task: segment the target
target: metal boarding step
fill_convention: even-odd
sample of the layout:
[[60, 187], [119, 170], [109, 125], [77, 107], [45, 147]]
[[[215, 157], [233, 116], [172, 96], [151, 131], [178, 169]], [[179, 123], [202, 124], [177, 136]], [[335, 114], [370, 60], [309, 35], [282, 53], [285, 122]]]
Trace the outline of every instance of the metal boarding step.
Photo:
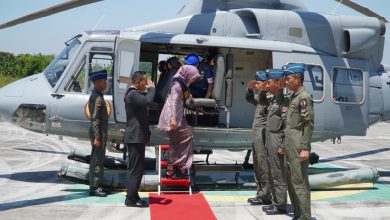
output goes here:
[[[205, 160], [206, 164], [209, 164], [209, 157], [212, 153], [213, 155], [213, 151], [209, 149], [205, 150], [194, 150], [194, 154], [197, 155], [206, 155], [206, 159]], [[199, 162], [203, 162], [201, 161], [194, 161], [193, 163]]]
[[[163, 157], [167, 158], [165, 156], [169, 148], [169, 145], [160, 145], [158, 148], [158, 165], [159, 163], [158, 170], [158, 176], [159, 178], [158, 183], [159, 181], [158, 188], [158, 195], [160, 195], [162, 191], [163, 192], [171, 193], [176, 192], [188, 192], [191, 196], [192, 194], [191, 181], [191, 177], [189, 174], [188, 178], [182, 179], [172, 179], [164, 177], [163, 178], [162, 169], [167, 167], [168, 163], [164, 160], [162, 159]], [[161, 189], [165, 186], [179, 186], [188, 187], [188, 191], [164, 191]], [[190, 174], [190, 169], [188, 169], [188, 173]]]

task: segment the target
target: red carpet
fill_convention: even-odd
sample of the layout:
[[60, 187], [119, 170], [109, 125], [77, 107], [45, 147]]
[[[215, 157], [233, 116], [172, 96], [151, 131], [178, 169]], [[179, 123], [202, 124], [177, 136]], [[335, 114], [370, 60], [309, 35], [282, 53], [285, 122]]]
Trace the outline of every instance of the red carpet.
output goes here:
[[154, 193], [150, 193], [149, 196], [150, 208], [151, 216], [151, 220], [216, 220], [216, 218], [204, 197], [202, 194], [195, 194], [191, 195], [185, 194], [163, 194], [159, 196]]

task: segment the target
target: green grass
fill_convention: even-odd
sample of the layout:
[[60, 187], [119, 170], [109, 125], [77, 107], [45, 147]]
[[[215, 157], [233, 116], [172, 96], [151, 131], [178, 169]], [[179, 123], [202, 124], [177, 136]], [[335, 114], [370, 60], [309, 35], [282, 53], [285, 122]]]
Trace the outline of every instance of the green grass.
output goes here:
[[0, 88], [19, 79], [18, 77], [13, 77], [0, 75]]

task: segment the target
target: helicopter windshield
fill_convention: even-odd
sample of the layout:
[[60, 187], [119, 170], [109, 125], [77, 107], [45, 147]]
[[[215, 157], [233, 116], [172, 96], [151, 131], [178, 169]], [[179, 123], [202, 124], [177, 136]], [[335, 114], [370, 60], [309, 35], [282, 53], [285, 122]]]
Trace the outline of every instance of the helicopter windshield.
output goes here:
[[67, 43], [66, 47], [61, 53], [56, 56], [54, 60], [50, 63], [44, 71], [44, 74], [46, 77], [51, 86], [54, 88], [60, 78], [61, 78], [62, 74], [67, 67], [70, 61], [74, 56], [81, 43], [77, 38], [76, 38]]

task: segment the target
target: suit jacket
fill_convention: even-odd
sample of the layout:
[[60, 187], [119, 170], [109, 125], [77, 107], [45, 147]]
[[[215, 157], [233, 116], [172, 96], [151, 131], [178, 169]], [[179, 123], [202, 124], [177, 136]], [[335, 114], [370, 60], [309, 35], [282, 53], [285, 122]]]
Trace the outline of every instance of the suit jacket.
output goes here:
[[148, 112], [148, 106], [153, 102], [155, 94], [155, 89], [153, 88], [149, 89], [147, 93], [137, 90], [133, 88], [129, 88], [126, 94], [124, 101], [125, 101], [126, 115], [127, 120], [126, 125], [124, 136], [124, 143], [146, 143], [150, 141], [149, 119]]

